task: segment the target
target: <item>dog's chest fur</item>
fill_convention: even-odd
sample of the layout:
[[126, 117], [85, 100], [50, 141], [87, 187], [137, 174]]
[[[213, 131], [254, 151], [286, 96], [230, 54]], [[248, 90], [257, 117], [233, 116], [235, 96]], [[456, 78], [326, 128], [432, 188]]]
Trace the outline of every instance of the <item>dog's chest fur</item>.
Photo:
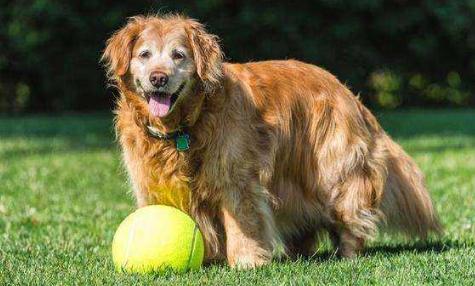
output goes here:
[[138, 121], [133, 109], [124, 102], [119, 104], [116, 121], [116, 129], [120, 131], [118, 135], [121, 145], [123, 153], [123, 159], [132, 180], [132, 184], [135, 192], [140, 194], [136, 198], [143, 198], [142, 201], [138, 201], [139, 206], [143, 206], [151, 203], [169, 205], [188, 212], [190, 207], [190, 186], [192, 169], [190, 161], [190, 155], [186, 152], [181, 152], [177, 150], [173, 139], [169, 140], [158, 139], [151, 136], [147, 132], [142, 123]]

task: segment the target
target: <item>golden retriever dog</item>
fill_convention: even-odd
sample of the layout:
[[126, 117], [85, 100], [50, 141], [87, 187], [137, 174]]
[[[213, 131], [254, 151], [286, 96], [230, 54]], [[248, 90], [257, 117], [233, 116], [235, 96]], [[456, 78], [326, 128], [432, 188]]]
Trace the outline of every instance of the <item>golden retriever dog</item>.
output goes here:
[[430, 232], [439, 233], [441, 229], [421, 172], [414, 162], [382, 129], [375, 118], [343, 84], [322, 68], [295, 60], [254, 62], [242, 64], [224, 63], [217, 36], [207, 33], [203, 25], [192, 19], [177, 15], [133, 17], [107, 41], [102, 60], [105, 64], [109, 78], [119, 91], [115, 124], [125, 163], [139, 208], [151, 204], [167, 204], [184, 210], [196, 221], [205, 239], [207, 261], [226, 259], [231, 267], [252, 268], [269, 263], [277, 250], [282, 250], [290, 257], [313, 254], [321, 232], [327, 231], [339, 257], [351, 257], [359, 253], [367, 240], [374, 236], [380, 225], [425, 239]]

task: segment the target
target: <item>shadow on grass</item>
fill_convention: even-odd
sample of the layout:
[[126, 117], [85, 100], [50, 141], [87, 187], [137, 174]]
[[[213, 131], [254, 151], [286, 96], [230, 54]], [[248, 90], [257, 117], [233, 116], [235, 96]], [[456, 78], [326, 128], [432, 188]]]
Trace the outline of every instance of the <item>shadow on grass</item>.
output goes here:
[[364, 252], [364, 256], [371, 256], [379, 254], [387, 254], [396, 255], [404, 253], [423, 253], [427, 252], [440, 253], [447, 251], [451, 249], [464, 248], [468, 246], [460, 241], [452, 240], [440, 242], [441, 241], [425, 242], [419, 242], [406, 244], [386, 245], [382, 245], [374, 246], [367, 248]]
[[45, 116], [35, 116], [4, 118], [0, 119], [0, 136], [6, 143], [0, 151], [0, 159], [17, 159], [33, 155], [38, 156], [57, 154], [65, 154], [73, 152], [93, 152], [113, 148], [115, 145], [111, 117], [106, 114], [96, 114], [92, 115]]
[[[392, 245], [379, 245], [367, 247], [363, 250], [362, 257], [369, 257], [381, 255], [388, 256], [395, 256], [403, 254], [412, 253], [422, 254], [423, 253], [442, 253], [454, 249], [471, 247], [465, 243], [455, 240], [451, 240], [447, 241], [418, 242], [412, 243], [403, 243]], [[308, 257], [298, 257], [304, 261], [319, 262], [323, 262], [331, 260], [339, 260], [342, 258], [339, 258], [334, 250], [327, 250]], [[290, 261], [293, 259], [284, 259], [284, 261]]]
[[33, 156], [61, 155], [64, 155], [77, 152], [95, 152], [105, 150], [111, 150], [115, 148], [115, 145], [112, 143], [103, 144], [105, 143], [86, 143], [78, 141], [64, 143], [59, 146], [54, 147], [45, 145], [38, 146], [18, 147], [0, 151], [0, 160], [13, 160]]

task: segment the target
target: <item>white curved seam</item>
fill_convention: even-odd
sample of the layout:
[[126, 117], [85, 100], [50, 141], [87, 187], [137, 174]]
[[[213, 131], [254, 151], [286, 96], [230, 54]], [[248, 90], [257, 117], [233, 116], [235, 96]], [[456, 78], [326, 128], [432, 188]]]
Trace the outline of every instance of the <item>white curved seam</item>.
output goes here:
[[125, 259], [123, 264], [122, 267], [124, 267], [127, 265], [129, 258], [131, 249], [131, 245], [135, 235], [135, 230], [137, 222], [137, 220], [138, 219], [134, 218], [132, 225], [129, 231], [128, 239], [126, 244]]

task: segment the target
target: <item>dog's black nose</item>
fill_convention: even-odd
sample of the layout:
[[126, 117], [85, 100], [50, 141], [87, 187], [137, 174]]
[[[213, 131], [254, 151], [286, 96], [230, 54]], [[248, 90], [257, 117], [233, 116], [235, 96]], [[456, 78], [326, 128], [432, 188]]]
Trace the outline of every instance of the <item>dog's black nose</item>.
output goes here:
[[168, 77], [165, 73], [161, 72], [152, 72], [150, 75], [149, 79], [151, 84], [156, 87], [162, 87], [166, 85], [168, 81]]

